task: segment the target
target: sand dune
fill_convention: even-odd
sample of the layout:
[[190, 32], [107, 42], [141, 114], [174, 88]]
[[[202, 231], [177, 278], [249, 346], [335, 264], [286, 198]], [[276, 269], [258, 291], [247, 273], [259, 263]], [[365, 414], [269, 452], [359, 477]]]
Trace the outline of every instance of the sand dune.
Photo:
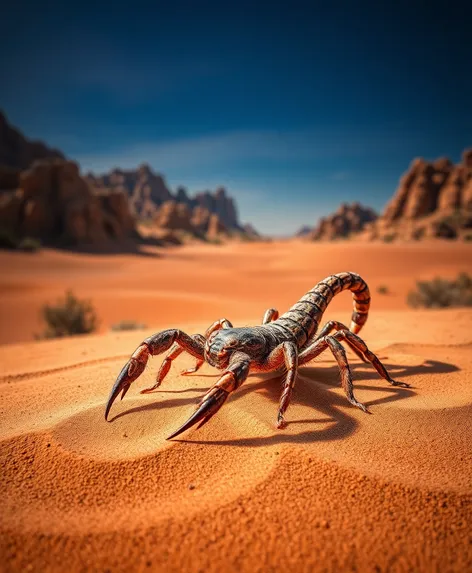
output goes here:
[[[412, 275], [453, 274], [467, 266], [467, 253], [440, 246], [440, 256], [423, 247], [392, 248], [388, 265], [375, 247], [368, 246], [370, 259], [359, 257], [359, 271], [380, 285], [392, 278], [392, 298], [374, 294], [372, 312], [363, 334], [396, 379], [411, 383], [411, 389], [392, 388], [379, 379], [375, 371], [351, 354], [357, 397], [369, 406], [370, 416], [349, 405], [340, 389], [336, 364], [329, 354], [301, 369], [285, 431], [274, 429], [281, 380], [270, 375], [253, 375], [208, 424], [171, 442], [164, 439], [190, 415], [198, 398], [216, 379], [217, 372], [206, 365], [194, 376], [181, 377], [178, 372], [192, 363], [190, 357], [181, 356], [158, 392], [141, 396], [138, 391], [152, 382], [161, 359], [154, 359], [123, 401], [115, 403], [108, 424], [103, 420], [104, 406], [113, 381], [127, 357], [151, 330], [32, 343], [7, 344], [0, 347], [0, 460], [2, 466], [0, 508], [2, 571], [162, 570], [169, 571], [467, 571], [472, 564], [472, 424], [472, 310], [406, 311], [403, 302], [405, 285], [411, 285]], [[221, 252], [213, 247], [202, 253], [192, 246], [161, 259], [106, 258], [84, 262], [82, 256], [48, 252], [43, 257], [57, 263], [57, 290], [64, 286], [63, 266], [76, 270], [74, 281], [90, 289], [114, 284], [113, 301], [128, 297], [131, 309], [140, 308], [129, 292], [152, 292], [152, 285], [160, 284], [158, 296], [189, 296], [183, 281], [206, 259], [207, 265], [193, 283], [197, 303], [187, 305], [187, 318], [165, 306], [165, 315], [151, 314], [157, 324], [163, 318], [189, 332], [200, 332], [214, 319], [226, 314], [240, 324], [256, 323], [267, 306], [290, 304], [326, 272], [331, 257], [336, 271], [358, 255], [355, 247], [326, 246], [311, 253], [312, 276], [303, 266], [309, 247], [290, 263], [288, 252], [293, 247], [280, 243], [278, 257], [269, 251], [274, 245], [257, 245], [253, 260], [247, 260], [247, 246], [227, 246], [231, 263], [239, 269], [227, 295], [217, 296], [230, 271], [222, 268]], [[52, 278], [37, 262], [34, 305]], [[349, 318], [350, 298], [343, 294], [329, 312], [344, 321]], [[15, 258], [9, 284], [27, 284], [27, 274]], [[1, 285], [12, 307], [24, 299], [21, 289], [6, 289], [6, 278]], [[27, 319], [15, 332], [19, 340], [27, 338]], [[172, 277], [161, 270], [175, 267], [175, 293], [170, 287]]]

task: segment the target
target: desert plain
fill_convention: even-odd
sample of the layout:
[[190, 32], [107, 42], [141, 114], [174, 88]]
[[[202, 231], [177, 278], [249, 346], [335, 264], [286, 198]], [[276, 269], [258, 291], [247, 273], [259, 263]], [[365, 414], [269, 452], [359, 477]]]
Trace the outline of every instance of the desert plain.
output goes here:
[[[314, 243], [293, 240], [215, 245], [194, 244], [164, 249], [146, 247], [141, 254], [94, 255], [44, 249], [37, 254], [0, 252], [0, 448], [1, 464], [0, 529], [1, 571], [412, 571], [463, 572], [472, 569], [472, 309], [411, 310], [405, 297], [419, 279], [454, 276], [472, 268], [472, 244], [443, 241], [386, 244], [349, 241]], [[216, 381], [217, 372], [206, 365], [193, 376], [182, 377], [178, 373], [192, 364], [190, 356], [180, 357], [157, 392], [141, 396], [139, 390], [152, 384], [161, 358], [154, 358], [123, 400], [114, 404], [108, 424], [104, 419], [105, 404], [116, 375], [142, 339], [159, 330], [175, 326], [190, 333], [201, 332], [217, 318], [227, 317], [235, 326], [257, 324], [269, 306], [284, 311], [326, 275], [346, 270], [359, 272], [369, 284], [372, 295], [371, 313], [361, 335], [396, 379], [412, 385], [407, 389], [388, 386], [370, 366], [348, 353], [353, 368], [357, 398], [369, 407], [370, 416], [350, 405], [341, 390], [337, 365], [328, 353], [301, 369], [284, 430], [274, 428], [282, 378], [272, 374], [252, 375], [207, 425], [167, 442], [166, 437], [189, 417], [199, 397]], [[37, 342], [33, 336], [42, 329], [38, 317], [41, 306], [62, 296], [66, 288], [92, 301], [101, 322], [97, 334]], [[347, 292], [335, 297], [324, 317], [349, 322], [352, 296]], [[125, 319], [146, 323], [146, 329], [111, 333], [110, 326]], [[387, 295], [376, 292], [387, 285]]]

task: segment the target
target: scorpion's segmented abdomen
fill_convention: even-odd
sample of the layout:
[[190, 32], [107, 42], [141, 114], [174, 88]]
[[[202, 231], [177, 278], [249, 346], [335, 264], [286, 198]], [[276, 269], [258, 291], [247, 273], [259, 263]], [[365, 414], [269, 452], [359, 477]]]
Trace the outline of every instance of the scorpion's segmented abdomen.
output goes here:
[[277, 321], [293, 332], [300, 347], [316, 334], [320, 322], [327, 307], [335, 295], [345, 290], [350, 290], [353, 294], [353, 303], [354, 309], [351, 320], [351, 330], [357, 333], [366, 322], [370, 303], [370, 295], [367, 283], [357, 274], [350, 271], [331, 275], [321, 281], [309, 291]]

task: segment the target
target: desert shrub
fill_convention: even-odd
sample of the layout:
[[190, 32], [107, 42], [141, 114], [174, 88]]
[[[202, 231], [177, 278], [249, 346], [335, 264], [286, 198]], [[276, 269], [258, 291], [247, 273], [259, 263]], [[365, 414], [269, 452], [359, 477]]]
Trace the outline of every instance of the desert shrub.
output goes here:
[[389, 289], [387, 285], [379, 285], [377, 288], [377, 293], [382, 295], [386, 295], [389, 294]]
[[472, 234], [466, 234], [464, 237], [464, 241], [468, 242], [472, 242]]
[[147, 328], [147, 325], [133, 320], [129, 320], [125, 319], [120, 321], [121, 322], [116, 323], [111, 326], [111, 330], [116, 332], [123, 331], [141, 330]]
[[18, 246], [18, 239], [14, 233], [10, 230], [6, 228], [0, 227], [0, 249], [16, 249]]
[[72, 291], [67, 291], [64, 298], [53, 305], [46, 304], [42, 307], [41, 312], [42, 319], [46, 324], [46, 328], [43, 333], [36, 337], [42, 339], [59, 338], [73, 335], [90, 333], [95, 331], [97, 327], [97, 318], [95, 310], [89, 301], [76, 298]]
[[394, 233], [389, 233], [391, 234], [386, 234], [383, 238], [383, 242], [388, 243], [389, 243], [393, 242], [396, 238], [396, 234]]
[[218, 237], [209, 237], [211, 238], [206, 238], [206, 240], [209, 244], [218, 245], [222, 245], [223, 243], [222, 239]]
[[41, 247], [41, 242], [37, 239], [30, 237], [25, 237], [20, 241], [18, 245], [18, 249], [23, 251], [30, 252], [34, 252], [38, 251]]
[[410, 292], [407, 297], [407, 302], [411, 307], [416, 308], [422, 307], [429, 308], [440, 308], [451, 307], [472, 306], [472, 277], [465, 273], [460, 273], [456, 279], [452, 280], [438, 278], [428, 281], [417, 281], [416, 290]]

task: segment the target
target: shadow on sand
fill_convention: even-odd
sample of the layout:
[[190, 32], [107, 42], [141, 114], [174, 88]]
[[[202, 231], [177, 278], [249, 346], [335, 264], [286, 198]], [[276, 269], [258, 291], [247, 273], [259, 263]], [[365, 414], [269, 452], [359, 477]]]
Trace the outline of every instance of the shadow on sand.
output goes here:
[[[328, 366], [309, 366], [300, 368], [293, 399], [298, 404], [313, 408], [313, 418], [299, 419], [290, 419], [290, 407], [288, 411], [288, 427], [284, 430], [279, 430], [268, 436], [222, 440], [175, 439], [181, 443], [247, 447], [257, 447], [288, 443], [308, 443], [318, 441], [340, 440], [354, 433], [360, 422], [345, 412], [348, 403], [345, 396], [331, 391], [339, 386], [339, 369], [335, 364]], [[388, 395], [364, 402], [367, 407], [409, 398], [415, 395], [414, 388], [394, 387], [383, 381], [381, 386], [361, 383], [364, 381], [379, 380], [378, 374], [367, 364], [352, 364], [355, 391], [361, 389], [373, 391]], [[273, 411], [274, 428], [283, 381], [283, 376], [269, 377], [251, 383], [251, 377], [239, 391], [231, 395], [224, 407], [229, 408], [232, 402], [239, 400], [250, 392], [255, 392], [268, 400]], [[393, 378], [402, 381], [417, 374], [451, 373], [460, 370], [457, 366], [443, 362], [427, 359], [420, 365], [413, 366], [384, 363]], [[132, 408], [113, 417], [110, 421], [138, 412], [147, 411], [157, 411], [178, 406], [194, 405], [197, 401], [193, 398], [173, 398], [169, 400], [154, 402]], [[321, 424], [330, 424], [322, 429], [294, 433], [295, 428], [309, 424]], [[168, 393], [177, 394], [200, 391], [204, 393], [204, 389], [195, 387], [174, 391], [161, 390], [155, 393]], [[176, 427], [180, 424], [176, 419]]]
[[157, 247], [162, 248], [177, 247], [182, 243], [169, 240], [154, 238], [156, 237], [136, 237], [138, 238], [127, 239], [120, 241], [111, 241], [98, 246], [93, 245], [71, 246], [67, 245], [47, 244], [43, 245], [63, 252], [86, 254], [99, 256], [108, 255], [119, 255], [128, 254], [154, 258], [162, 257], [162, 253], [148, 249]]

